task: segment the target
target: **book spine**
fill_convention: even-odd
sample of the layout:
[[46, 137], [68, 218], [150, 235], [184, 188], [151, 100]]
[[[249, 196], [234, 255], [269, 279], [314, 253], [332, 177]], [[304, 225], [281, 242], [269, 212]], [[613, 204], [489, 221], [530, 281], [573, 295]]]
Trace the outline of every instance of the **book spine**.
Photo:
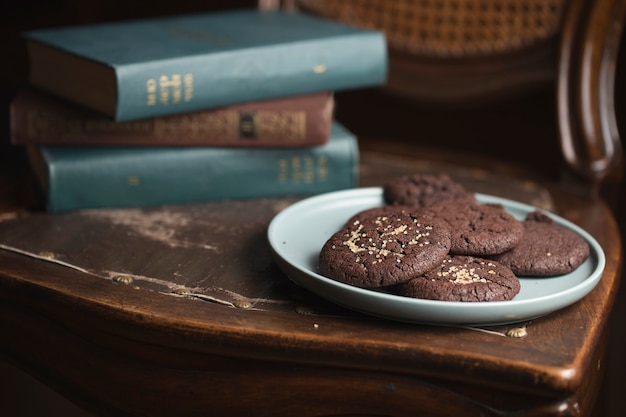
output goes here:
[[334, 121], [329, 142], [325, 145], [301, 148], [272, 148], [260, 149], [238, 148], [169, 148], [63, 147], [31, 146], [31, 164], [47, 195], [47, 210], [53, 212], [110, 207], [137, 207], [221, 200], [313, 194], [356, 186], [358, 170], [358, 146], [356, 137]]
[[115, 121], [134, 120], [212, 108], [246, 102], [325, 91], [335, 91], [381, 85], [386, 80], [387, 68], [386, 45], [384, 35], [375, 31], [332, 38], [312, 40], [233, 51], [121, 66], [117, 67], [118, 95]]
[[288, 147], [321, 145], [328, 141], [334, 106], [333, 94], [327, 92], [242, 104], [211, 110], [125, 122], [116, 122], [99, 114], [33, 90], [24, 90], [17, 93], [10, 106], [11, 128], [11, 142], [16, 145], [35, 144], [61, 145], [120, 146], [190, 146], [259, 147]]

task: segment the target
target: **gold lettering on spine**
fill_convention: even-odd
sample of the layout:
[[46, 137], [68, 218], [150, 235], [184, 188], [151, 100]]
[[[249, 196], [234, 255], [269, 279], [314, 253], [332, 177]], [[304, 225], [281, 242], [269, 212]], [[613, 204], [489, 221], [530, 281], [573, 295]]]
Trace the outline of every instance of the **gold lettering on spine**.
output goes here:
[[[152, 121], [150, 120], [129, 121], [123, 122], [115, 122], [108, 120], [96, 119], [98, 120], [86, 120], [82, 121], [83, 130], [85, 134], [96, 133], [94, 134], [111, 132], [120, 133], [142, 132], [147, 133], [152, 130]], [[81, 123], [81, 120], [76, 119], [76, 123]]]
[[302, 183], [307, 184], [311, 184], [328, 181], [328, 156], [318, 156], [307, 154], [303, 155], [296, 155], [289, 158], [282, 158], [278, 160], [278, 179], [279, 183], [288, 183], [297, 184]]
[[159, 78], [159, 100], [161, 104], [169, 104], [170, 90], [169, 92], [170, 82], [168, 76], [162, 74]]
[[317, 177], [319, 182], [326, 182], [328, 179], [329, 174], [328, 163], [328, 157], [324, 156], [320, 156], [318, 159]]
[[285, 143], [291, 142], [295, 143], [303, 141], [306, 136], [306, 112], [302, 111], [287, 111], [260, 111], [256, 113], [257, 135], [260, 139], [267, 137], [281, 137]]
[[189, 73], [187, 73], [184, 77], [184, 98], [185, 102], [189, 102], [193, 99], [194, 85], [194, 79], [193, 74]]
[[294, 156], [291, 158], [292, 170], [291, 177], [291, 181], [294, 183], [300, 183], [302, 178], [302, 158], [299, 156]]
[[159, 76], [158, 80], [152, 77], [146, 81], [147, 105], [152, 107], [158, 103], [165, 105], [181, 103], [182, 101], [189, 102], [193, 97], [193, 74], [188, 73], [183, 76], [177, 73], [169, 75], [163, 74]]
[[129, 186], [139, 186], [141, 182], [141, 180], [139, 176], [137, 175], [131, 175], [127, 177], [127, 181]]
[[199, 141], [209, 137], [214, 138], [215, 142], [220, 141], [225, 144], [235, 142], [239, 136], [239, 123], [238, 114], [233, 111], [209, 111], [207, 112], [196, 112], [192, 114], [178, 115], [175, 117], [162, 117], [154, 119], [154, 133], [156, 137], [162, 137], [173, 138], [177, 137]]
[[311, 184], [315, 182], [315, 158], [309, 155], [304, 157], [303, 172], [303, 179], [306, 184]]
[[157, 86], [156, 80], [151, 78], [147, 80], [146, 84], [147, 94], [147, 105], [149, 106], [153, 106], [156, 104], [156, 100]]
[[279, 170], [278, 175], [278, 179], [279, 183], [285, 183], [288, 181], [289, 177], [289, 162], [287, 159], [281, 158], [278, 162], [278, 166]]
[[172, 77], [171, 81], [172, 95], [172, 102], [174, 103], [178, 103], [181, 101], [182, 95], [182, 90], [181, 88], [182, 84], [182, 80], [180, 74], [174, 74]]

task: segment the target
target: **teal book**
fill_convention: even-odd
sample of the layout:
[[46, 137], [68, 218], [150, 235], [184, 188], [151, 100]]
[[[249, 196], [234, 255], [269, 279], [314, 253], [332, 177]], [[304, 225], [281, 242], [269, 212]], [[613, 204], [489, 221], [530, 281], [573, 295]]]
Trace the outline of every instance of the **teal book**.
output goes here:
[[118, 121], [132, 120], [201, 110], [241, 103], [323, 91], [336, 91], [384, 85], [387, 75], [387, 49], [383, 32], [363, 29], [302, 13], [283, 11], [265, 11], [247, 8], [207, 13], [27, 31], [23, 33], [29, 56], [29, 82], [41, 89], [105, 114]]
[[357, 186], [359, 155], [357, 138], [342, 125], [333, 121], [329, 142], [324, 145], [298, 148], [156, 147], [93, 147], [29, 146], [28, 151], [31, 166], [45, 196], [47, 210], [51, 212], [69, 211], [92, 208], [137, 207], [192, 203], [210, 201], [315, 194]]

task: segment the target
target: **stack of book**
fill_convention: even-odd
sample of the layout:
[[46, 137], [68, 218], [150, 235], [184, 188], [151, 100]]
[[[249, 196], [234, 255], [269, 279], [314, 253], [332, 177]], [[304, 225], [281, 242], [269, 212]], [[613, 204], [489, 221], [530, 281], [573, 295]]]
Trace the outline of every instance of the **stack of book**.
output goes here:
[[62, 211], [106, 207], [134, 207], [245, 198], [312, 194], [356, 186], [358, 170], [358, 146], [356, 137], [334, 120], [334, 91], [379, 86], [385, 82], [387, 71], [386, 41], [382, 32], [364, 30], [297, 12], [240, 9], [227, 11], [31, 31], [24, 33], [30, 62], [29, 84], [11, 102], [11, 143], [26, 146], [33, 169], [45, 193], [48, 211]]

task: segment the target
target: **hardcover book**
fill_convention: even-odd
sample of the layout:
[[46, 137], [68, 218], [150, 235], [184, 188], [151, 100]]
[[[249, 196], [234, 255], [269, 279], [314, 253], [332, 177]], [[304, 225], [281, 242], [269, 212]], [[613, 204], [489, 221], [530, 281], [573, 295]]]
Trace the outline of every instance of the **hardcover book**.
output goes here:
[[357, 182], [359, 153], [356, 137], [338, 122], [333, 122], [329, 141], [326, 145], [298, 148], [159, 147], [74, 147], [29, 145], [28, 152], [33, 171], [44, 193], [48, 211], [55, 212], [93, 208], [139, 207], [233, 199], [298, 195], [306, 195], [354, 187]]
[[387, 77], [387, 51], [383, 32], [362, 29], [298, 12], [237, 9], [218, 12], [28, 31], [24, 33], [30, 61], [29, 80], [33, 85], [108, 115], [118, 121], [139, 119], [225, 106], [233, 104], [324, 91], [334, 91], [382, 85]]
[[116, 122], [100, 114], [33, 89], [24, 89], [16, 94], [10, 105], [11, 142], [15, 145], [36, 144], [62, 145], [117, 146], [210, 146], [233, 147], [295, 147], [321, 145], [328, 142], [334, 107], [333, 95], [329, 92], [319, 93], [234, 105], [221, 108], [126, 122]]

